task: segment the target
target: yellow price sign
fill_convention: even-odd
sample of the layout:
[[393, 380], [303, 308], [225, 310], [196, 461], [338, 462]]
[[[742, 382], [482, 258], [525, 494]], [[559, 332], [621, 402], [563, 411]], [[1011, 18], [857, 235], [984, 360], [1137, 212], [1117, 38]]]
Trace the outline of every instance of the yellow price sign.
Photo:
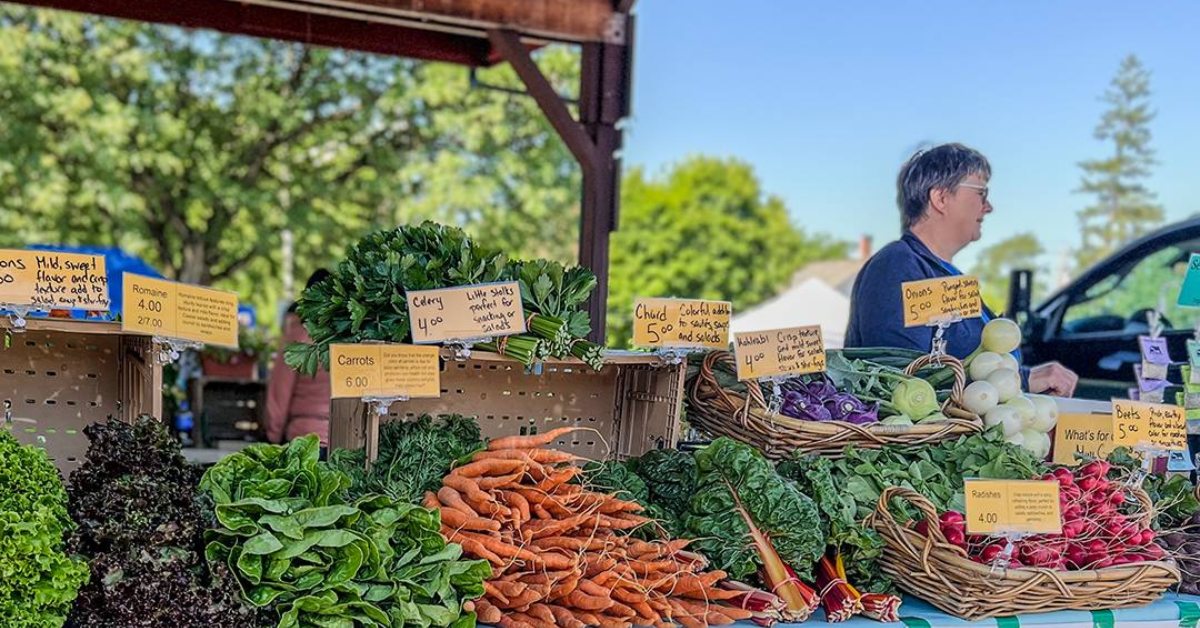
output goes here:
[[330, 357], [331, 397], [336, 398], [390, 397], [427, 398], [440, 397], [440, 357], [438, 347], [394, 344], [330, 344]]
[[982, 305], [978, 279], [971, 276], [954, 276], [917, 281], [905, 282], [901, 285], [904, 322], [906, 327], [921, 326], [955, 318], [976, 318], [982, 316]]
[[634, 311], [634, 345], [641, 347], [686, 348], [711, 348], [726, 349], [729, 345], [729, 330], [732, 307], [730, 302], [702, 300], [659, 298], [649, 298], [636, 300]]
[[1080, 464], [1077, 453], [1096, 458], [1106, 458], [1114, 447], [1113, 427], [1110, 415], [1097, 414], [1062, 413], [1058, 418], [1055, 430], [1054, 455], [1053, 460], [1054, 464], [1073, 466]]
[[967, 533], [985, 535], [1026, 534], [1060, 534], [1062, 530], [1061, 512], [1059, 498], [1059, 485], [1056, 481], [992, 480], [967, 479], [964, 488]]
[[110, 305], [105, 256], [41, 251], [0, 249], [0, 304], [31, 306], [38, 309], [83, 309], [95, 311], [107, 311]]
[[799, 375], [825, 371], [826, 357], [820, 326], [806, 326], [790, 328], [734, 334], [734, 344], [738, 378], [744, 380], [785, 375]]
[[526, 322], [521, 300], [520, 288], [518, 282], [500, 282], [434, 290], [410, 291], [406, 294], [414, 343], [421, 344], [520, 334], [526, 332]]
[[1136, 447], [1152, 447], [1167, 450], [1187, 450], [1186, 418], [1184, 409], [1178, 406], [1135, 401], [1113, 399], [1112, 404], [1112, 429], [1115, 446]]
[[123, 298], [122, 327], [123, 331], [192, 341], [238, 349], [238, 299], [235, 293], [123, 273]]

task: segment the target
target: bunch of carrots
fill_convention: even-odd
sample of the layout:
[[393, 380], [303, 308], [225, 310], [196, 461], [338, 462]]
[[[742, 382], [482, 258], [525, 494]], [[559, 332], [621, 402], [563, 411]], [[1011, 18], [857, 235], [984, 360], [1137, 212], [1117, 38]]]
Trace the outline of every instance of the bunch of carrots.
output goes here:
[[491, 562], [494, 576], [485, 585], [485, 596], [474, 603], [480, 622], [508, 628], [566, 628], [682, 625], [686, 628], [731, 624], [739, 620], [752, 620], [766, 626], [774, 622], [784, 604], [777, 596], [737, 583], [727, 582], [723, 571], [705, 571], [708, 563], [702, 556], [686, 551], [687, 540], [646, 542], [626, 535], [629, 530], [654, 523], [639, 514], [642, 506], [571, 483], [582, 472], [576, 456], [544, 447], [575, 428], [562, 428], [537, 435], [497, 438], [469, 462], [450, 471], [438, 492], [425, 494], [425, 506], [440, 510], [445, 538], [462, 545], [465, 554]]

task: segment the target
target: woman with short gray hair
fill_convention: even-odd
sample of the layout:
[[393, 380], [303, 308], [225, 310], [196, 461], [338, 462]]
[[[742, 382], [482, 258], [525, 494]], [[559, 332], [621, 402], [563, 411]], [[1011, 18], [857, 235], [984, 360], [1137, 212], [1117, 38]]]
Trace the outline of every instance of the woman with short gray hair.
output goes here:
[[[983, 220], [994, 209], [988, 196], [988, 183], [992, 174], [991, 164], [981, 153], [962, 144], [950, 143], [919, 151], [904, 163], [897, 178], [897, 204], [900, 211], [902, 234], [900, 239], [884, 247], [866, 263], [856, 278], [851, 298], [851, 315], [846, 337], [846, 347], [889, 346], [929, 351], [934, 332], [931, 327], [905, 327], [902, 308], [901, 283], [963, 274], [953, 264], [953, 259], [963, 248], [980, 238]], [[1071, 396], [1078, 380], [1077, 376], [1057, 362], [1021, 369], [1029, 392]], [[984, 306], [982, 318], [967, 319], [950, 327], [945, 334], [949, 354], [963, 359], [978, 347], [984, 323], [996, 316]]]

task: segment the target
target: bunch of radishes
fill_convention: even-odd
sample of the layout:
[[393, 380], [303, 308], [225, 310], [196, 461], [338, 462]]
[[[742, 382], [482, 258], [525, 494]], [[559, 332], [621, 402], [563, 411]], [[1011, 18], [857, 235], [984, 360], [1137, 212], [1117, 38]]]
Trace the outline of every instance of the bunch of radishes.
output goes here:
[[986, 426], [1001, 425], [1007, 441], [1024, 447], [1040, 459], [1047, 458], [1051, 448], [1049, 433], [1057, 424], [1058, 407], [1052, 398], [1042, 395], [1022, 394], [1020, 366], [1012, 353], [1021, 345], [1021, 332], [1016, 323], [1007, 319], [995, 319], [985, 324], [979, 349], [967, 359], [969, 374], [972, 381], [966, 388], [963, 395], [963, 405], [970, 411], [982, 417]]
[[[1016, 541], [1008, 564], [1009, 568], [1033, 567], [1060, 570], [1096, 569], [1162, 559], [1166, 554], [1155, 542], [1155, 532], [1123, 512], [1128, 501], [1122, 484], [1108, 480], [1109, 463], [1098, 459], [1084, 465], [1074, 472], [1066, 467], [1058, 468], [1041, 479], [1057, 481], [1060, 487], [1060, 507], [1062, 519], [1062, 534], [1029, 536]], [[967, 534], [965, 516], [960, 512], [948, 511], [939, 516], [939, 528], [948, 542], [963, 549], [969, 558], [980, 563], [991, 564], [1004, 555], [1007, 540]], [[928, 534], [928, 522], [920, 521], [915, 528], [921, 534]]]

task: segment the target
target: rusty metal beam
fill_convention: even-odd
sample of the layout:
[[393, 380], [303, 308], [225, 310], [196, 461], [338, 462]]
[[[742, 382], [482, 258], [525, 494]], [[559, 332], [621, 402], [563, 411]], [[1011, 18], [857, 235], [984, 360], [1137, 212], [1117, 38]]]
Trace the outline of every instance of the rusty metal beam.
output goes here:
[[552, 86], [534, 62], [528, 51], [521, 43], [519, 37], [513, 30], [491, 30], [489, 34], [493, 46], [500, 54], [502, 58], [510, 63], [525, 85], [529, 93], [534, 99], [569, 149], [586, 171], [596, 168], [597, 162], [596, 147], [583, 128], [572, 116], [569, 110]]
[[491, 48], [486, 39], [394, 24], [322, 14], [307, 13], [278, 7], [278, 3], [268, 6], [219, 0], [158, 1], [142, 0], [16, 0], [22, 4], [191, 28], [205, 28], [230, 33], [282, 40], [335, 48], [476, 66], [492, 65]]

